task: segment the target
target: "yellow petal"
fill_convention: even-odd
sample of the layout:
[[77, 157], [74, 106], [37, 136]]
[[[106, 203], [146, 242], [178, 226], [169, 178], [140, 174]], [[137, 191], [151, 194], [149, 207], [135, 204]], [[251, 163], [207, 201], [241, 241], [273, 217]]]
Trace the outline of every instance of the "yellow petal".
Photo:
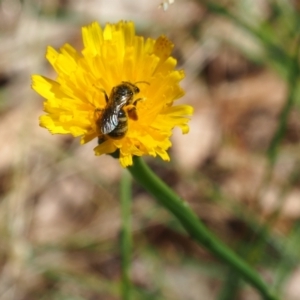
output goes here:
[[[115, 24], [107, 24], [104, 29], [96, 22], [82, 28], [82, 32], [84, 48], [81, 54], [68, 44], [63, 45], [58, 51], [51, 47], [47, 49], [46, 57], [57, 73], [57, 80], [52, 80], [39, 75], [32, 75], [32, 88], [45, 99], [44, 108], [46, 115], [40, 116], [40, 126], [47, 128], [52, 134], [71, 134], [76, 137], [81, 135], [81, 144], [87, 143], [101, 135], [101, 122], [110, 122], [110, 118], [102, 119], [102, 113], [95, 113], [107, 108], [110, 112], [121, 110], [115, 107], [116, 95], [111, 91], [125, 81], [135, 85], [139, 92], [133, 92], [134, 98], [129, 97], [123, 108], [127, 113], [135, 106], [135, 118], [128, 116], [128, 124], [125, 128], [124, 137], [115, 140], [110, 134], [102, 137], [104, 141], [94, 149], [96, 155], [112, 153], [119, 149], [121, 166], [125, 167], [132, 164], [132, 157], [146, 155], [159, 156], [166, 161], [171, 160], [167, 152], [171, 145], [170, 139], [173, 128], [177, 126], [185, 133], [189, 131], [188, 123], [193, 112], [193, 108], [187, 105], [174, 106], [174, 102], [183, 96], [184, 92], [179, 84], [184, 77], [184, 72], [176, 69], [177, 60], [170, 55], [174, 46], [164, 35], [155, 40], [151, 38], [145, 39], [141, 36], [136, 36], [134, 23], [121, 21]], [[106, 104], [105, 94], [110, 98]]]

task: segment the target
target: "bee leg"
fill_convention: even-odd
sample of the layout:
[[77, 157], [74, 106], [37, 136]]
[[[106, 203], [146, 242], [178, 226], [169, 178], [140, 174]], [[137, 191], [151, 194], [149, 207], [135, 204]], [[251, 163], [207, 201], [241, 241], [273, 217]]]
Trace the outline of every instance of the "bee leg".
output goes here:
[[103, 89], [103, 91], [105, 95], [105, 99], [107, 104], [109, 101], [109, 99], [107, 94]]
[[136, 106], [134, 105], [129, 105], [126, 110], [127, 110], [128, 117], [135, 121], [138, 120], [138, 114], [137, 116]]
[[145, 98], [137, 98], [139, 99], [135, 99], [133, 103], [134, 106], [136, 106], [138, 101], [145, 100]]
[[103, 109], [97, 108], [96, 108], [94, 112], [94, 119], [96, 123], [97, 124], [101, 118], [100, 118], [103, 112]]
[[107, 94], [105, 90], [104, 89], [100, 89], [104, 94], [106, 102], [107, 104], [109, 101], [109, 99]]
[[103, 109], [97, 108], [94, 111], [94, 127], [93, 127], [96, 133], [97, 132], [100, 136], [102, 133], [100, 129], [102, 122], [101, 123], [101, 118], [103, 113]]
[[126, 110], [128, 114], [128, 115], [131, 119], [135, 121], [138, 120], [138, 117], [136, 109], [137, 102], [146, 99], [144, 98], [139, 98], [135, 100], [133, 100], [135, 101], [131, 104], [127, 106]]

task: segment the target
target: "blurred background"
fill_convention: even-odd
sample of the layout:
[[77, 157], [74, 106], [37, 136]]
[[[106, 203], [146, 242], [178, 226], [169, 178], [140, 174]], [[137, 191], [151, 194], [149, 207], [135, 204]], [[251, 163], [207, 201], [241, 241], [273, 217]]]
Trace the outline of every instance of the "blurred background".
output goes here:
[[[120, 215], [119, 186], [122, 170], [118, 162], [109, 156], [95, 157], [92, 150], [96, 144], [96, 140], [80, 147], [79, 140], [68, 136], [53, 136], [38, 126], [38, 118], [43, 109], [43, 99], [31, 90], [30, 74], [40, 74], [55, 79], [55, 74], [44, 57], [47, 44], [58, 48], [67, 42], [80, 51], [82, 47], [81, 27], [95, 20], [101, 23], [134, 20], [139, 35], [156, 38], [163, 33], [175, 43], [174, 55], [178, 60], [178, 67], [185, 70], [187, 76], [181, 84], [187, 93], [179, 102], [194, 105], [195, 113], [190, 123], [190, 134], [184, 135], [175, 128], [170, 151], [171, 163], [152, 158], [146, 159], [153, 170], [184, 199], [189, 203], [207, 226], [260, 273], [264, 279], [285, 300], [299, 300], [300, 296], [300, 125], [299, 63], [300, 2], [296, 0], [221, 0], [217, 1], [177, 0], [173, 3], [141, 0], [1, 0], [0, 5], [0, 289], [0, 300], [119, 300], [120, 296]], [[162, 208], [141, 188], [133, 184], [133, 242], [132, 279], [134, 286], [134, 299], [171, 300], [251, 300], [260, 299], [259, 295], [225, 265], [191, 240], [172, 216]]]

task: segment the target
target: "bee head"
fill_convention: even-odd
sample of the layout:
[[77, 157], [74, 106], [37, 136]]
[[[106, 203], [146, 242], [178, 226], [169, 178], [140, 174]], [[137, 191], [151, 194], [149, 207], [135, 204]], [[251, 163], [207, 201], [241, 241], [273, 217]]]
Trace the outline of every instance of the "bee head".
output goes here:
[[118, 92], [124, 96], [132, 96], [140, 92], [140, 90], [136, 85], [126, 81], [123, 81], [118, 87]]
[[135, 85], [133, 85], [133, 88], [132, 86], [134, 94], [136, 94], [140, 92], [140, 89]]

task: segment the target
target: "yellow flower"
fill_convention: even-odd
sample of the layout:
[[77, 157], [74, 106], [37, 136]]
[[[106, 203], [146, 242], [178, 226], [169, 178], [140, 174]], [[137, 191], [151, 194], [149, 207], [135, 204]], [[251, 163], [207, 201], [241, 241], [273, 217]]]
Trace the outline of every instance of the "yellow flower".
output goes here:
[[[175, 126], [179, 126], [185, 134], [189, 129], [187, 124], [193, 112], [192, 106], [182, 105], [173, 106], [173, 102], [184, 95], [184, 91], [180, 88], [179, 83], [184, 77], [184, 71], [175, 69], [177, 61], [170, 56], [173, 45], [165, 36], [161, 36], [156, 40], [149, 38], [145, 41], [143, 37], [135, 35], [134, 23], [121, 21], [116, 24], [107, 24], [103, 30], [97, 22], [82, 28], [84, 48], [82, 53], [78, 53], [72, 46], [66, 44], [57, 51], [49, 46], [47, 50], [46, 57], [58, 75], [55, 81], [39, 75], [32, 75], [32, 86], [34, 90], [47, 100], [44, 103], [44, 110], [47, 114], [40, 117], [40, 126], [47, 128], [53, 134], [71, 134], [75, 137], [81, 136], [81, 144], [86, 143], [99, 136], [99, 144], [94, 150], [96, 155], [114, 152], [118, 149], [120, 162], [123, 167], [132, 165], [132, 156], [150, 155], [154, 156], [158, 155], [163, 159], [169, 161], [169, 156], [166, 150], [171, 146], [170, 137]], [[106, 93], [111, 111], [120, 120], [120, 111], [124, 112], [122, 121], [128, 121], [127, 127], [123, 128], [124, 136], [116, 138], [110, 133], [103, 135], [100, 125], [111, 120], [101, 119], [104, 108], [107, 108]], [[139, 92], [133, 95], [136, 102], [132, 99], [119, 107], [114, 107], [113, 88], [123, 83], [138, 88]], [[135, 111], [136, 119], [129, 112], [133, 107]]]

